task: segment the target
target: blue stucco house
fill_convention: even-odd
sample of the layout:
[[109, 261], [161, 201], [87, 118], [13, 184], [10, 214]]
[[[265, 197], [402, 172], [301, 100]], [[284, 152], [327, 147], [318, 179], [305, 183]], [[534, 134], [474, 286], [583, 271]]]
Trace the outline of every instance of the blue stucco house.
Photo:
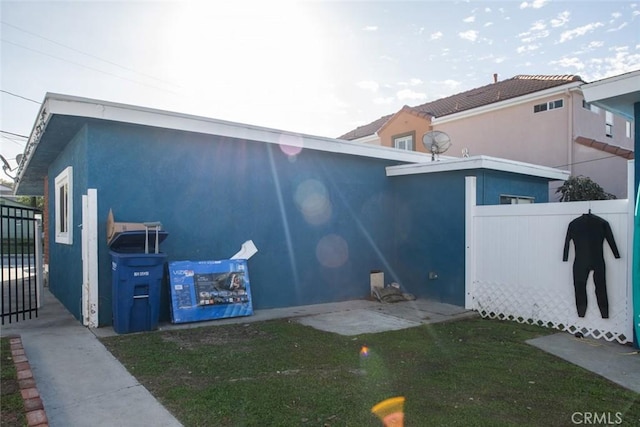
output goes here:
[[[47, 205], [50, 290], [73, 315], [87, 323], [87, 302], [97, 313], [93, 326], [111, 325], [111, 262], [105, 234], [108, 211], [112, 209], [118, 222], [160, 221], [169, 235], [160, 247], [170, 260], [223, 260], [236, 253], [242, 243], [251, 239], [259, 250], [248, 262], [254, 309], [343, 301], [369, 297], [369, 272], [382, 269], [387, 283], [396, 282], [413, 295], [464, 306], [464, 208], [465, 176], [477, 176], [477, 205], [523, 201], [547, 202], [549, 180], [566, 180], [568, 173], [545, 167], [485, 157], [445, 158], [433, 163], [430, 155], [295, 133], [115, 103], [47, 93], [33, 129], [18, 173], [16, 194], [45, 196]], [[168, 320], [168, 294], [161, 298], [161, 320]]]

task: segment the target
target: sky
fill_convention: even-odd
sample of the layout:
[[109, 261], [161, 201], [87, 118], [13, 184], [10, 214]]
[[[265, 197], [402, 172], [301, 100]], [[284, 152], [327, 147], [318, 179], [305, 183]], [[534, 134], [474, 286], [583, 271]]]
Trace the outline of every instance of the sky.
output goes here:
[[14, 168], [16, 155], [22, 152], [32, 128], [45, 93], [51, 92], [141, 106], [321, 136], [336, 137], [407, 105], [414, 106], [491, 83], [495, 72], [500, 80], [523, 74], [576, 74], [588, 82], [640, 69], [640, 1], [546, 1], [260, 1], [0, 1], [0, 152]]

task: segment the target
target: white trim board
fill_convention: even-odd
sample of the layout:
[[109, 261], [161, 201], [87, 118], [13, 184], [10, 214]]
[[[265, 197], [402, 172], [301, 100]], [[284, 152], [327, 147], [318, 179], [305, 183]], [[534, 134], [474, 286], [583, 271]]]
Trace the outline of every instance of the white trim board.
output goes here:
[[568, 171], [532, 164], [494, 157], [480, 155], [466, 158], [457, 158], [417, 164], [412, 164], [386, 167], [386, 172], [387, 176], [402, 176], [406, 175], [443, 172], [459, 170], [482, 169], [488, 169], [534, 176], [554, 180], [565, 180], [569, 178], [570, 174]]
[[99, 119], [207, 134], [299, 147], [322, 151], [363, 156], [408, 162], [424, 162], [428, 156], [424, 153], [395, 150], [388, 147], [357, 143], [325, 137], [314, 136], [269, 128], [161, 110], [58, 94], [48, 93], [45, 98], [47, 115], [57, 114]]

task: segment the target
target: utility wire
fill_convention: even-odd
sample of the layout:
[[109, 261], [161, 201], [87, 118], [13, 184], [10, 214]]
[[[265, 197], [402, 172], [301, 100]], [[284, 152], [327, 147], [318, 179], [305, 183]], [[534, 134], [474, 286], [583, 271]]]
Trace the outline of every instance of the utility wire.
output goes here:
[[5, 93], [12, 96], [26, 100], [37, 104], [40, 105], [41, 103], [35, 100], [19, 95], [13, 93], [5, 90], [0, 89], [0, 92]]
[[19, 141], [12, 138], [8, 137], [4, 135], [0, 135], [0, 137], [8, 140], [18, 145], [20, 145], [24, 146], [26, 142], [27, 141]]
[[619, 157], [621, 156], [615, 155], [610, 155], [612, 156], [608, 156], [600, 158], [576, 162], [569, 164], [560, 165], [556, 166], [553, 166], [553, 168], [559, 168], [563, 167], [576, 165], [586, 163], [602, 160], [612, 158]]
[[19, 137], [28, 139], [29, 137], [25, 135], [22, 135], [6, 131], [2, 130], [0, 130], [0, 134], [1, 133], [7, 134]]
[[174, 83], [155, 77], [155, 76], [140, 72], [132, 68], [121, 65], [117, 63], [100, 57], [95, 55], [72, 47], [61, 43], [51, 39], [32, 32], [19, 27], [0, 20], [1, 24], [11, 27], [20, 31], [31, 35], [47, 41], [54, 44], [98, 60], [131, 72], [153, 79], [157, 81], [175, 86], [179, 86]]
[[42, 55], [75, 65], [81, 67], [100, 73], [112, 76], [121, 79], [145, 86], [179, 95], [181, 94], [172, 90], [156, 86], [143, 82], [118, 75], [105, 71], [92, 67], [75, 62], [43, 52], [39, 50], [30, 48], [25, 46], [18, 43], [12, 42], [8, 40], [0, 38], [0, 41], [9, 44], [31, 51], [38, 53]]

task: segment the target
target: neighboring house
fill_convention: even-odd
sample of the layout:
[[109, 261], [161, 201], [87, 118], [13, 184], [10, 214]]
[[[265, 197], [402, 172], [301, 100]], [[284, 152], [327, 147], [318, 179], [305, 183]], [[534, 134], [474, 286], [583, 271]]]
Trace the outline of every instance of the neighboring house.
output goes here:
[[[465, 176], [477, 176], [477, 204], [498, 204], [503, 197], [547, 202], [548, 181], [567, 179], [567, 171], [482, 156], [430, 163], [430, 155], [342, 141], [127, 105], [47, 93], [27, 145], [16, 183], [16, 194], [45, 195], [49, 240], [49, 290], [78, 318], [82, 318], [81, 307], [91, 289], [98, 293], [100, 326], [112, 323], [111, 288], [111, 262], [105, 229], [110, 208], [119, 222], [160, 221], [169, 235], [160, 248], [171, 261], [223, 260], [233, 255], [244, 241], [251, 239], [259, 250], [248, 262], [254, 309], [343, 301], [368, 297], [370, 271], [383, 270], [387, 283], [398, 282], [406, 292], [464, 306], [464, 230]], [[81, 227], [97, 222], [94, 250], [83, 244]], [[161, 296], [161, 319], [168, 320], [168, 295]], [[83, 259], [95, 259], [95, 267], [83, 265]], [[437, 272], [438, 280], [429, 280], [429, 272]]]
[[[640, 148], [640, 70], [592, 82], [584, 86], [584, 94], [587, 100], [622, 115], [635, 122], [635, 137], [634, 144], [636, 149]], [[629, 195], [629, 200], [636, 200], [635, 211], [633, 267], [632, 272], [633, 282], [630, 296], [633, 300], [634, 337], [635, 347], [640, 348], [640, 219], [639, 215], [638, 196], [640, 181], [640, 165], [634, 161], [634, 187], [636, 194]]]
[[[432, 130], [442, 131], [448, 134], [453, 144], [445, 154], [451, 156], [463, 156], [463, 149], [472, 155], [488, 155], [569, 170], [571, 174], [588, 176], [609, 192], [620, 198], [627, 198], [627, 161], [634, 157], [632, 118], [621, 116], [612, 111], [592, 105], [585, 101], [581, 88], [585, 83], [579, 76], [523, 75], [500, 81], [494, 76], [494, 83], [413, 107], [405, 106], [400, 110], [342, 135], [340, 139], [424, 152], [423, 135]], [[554, 183], [550, 189], [550, 196], [556, 201], [555, 190], [561, 183]]]

